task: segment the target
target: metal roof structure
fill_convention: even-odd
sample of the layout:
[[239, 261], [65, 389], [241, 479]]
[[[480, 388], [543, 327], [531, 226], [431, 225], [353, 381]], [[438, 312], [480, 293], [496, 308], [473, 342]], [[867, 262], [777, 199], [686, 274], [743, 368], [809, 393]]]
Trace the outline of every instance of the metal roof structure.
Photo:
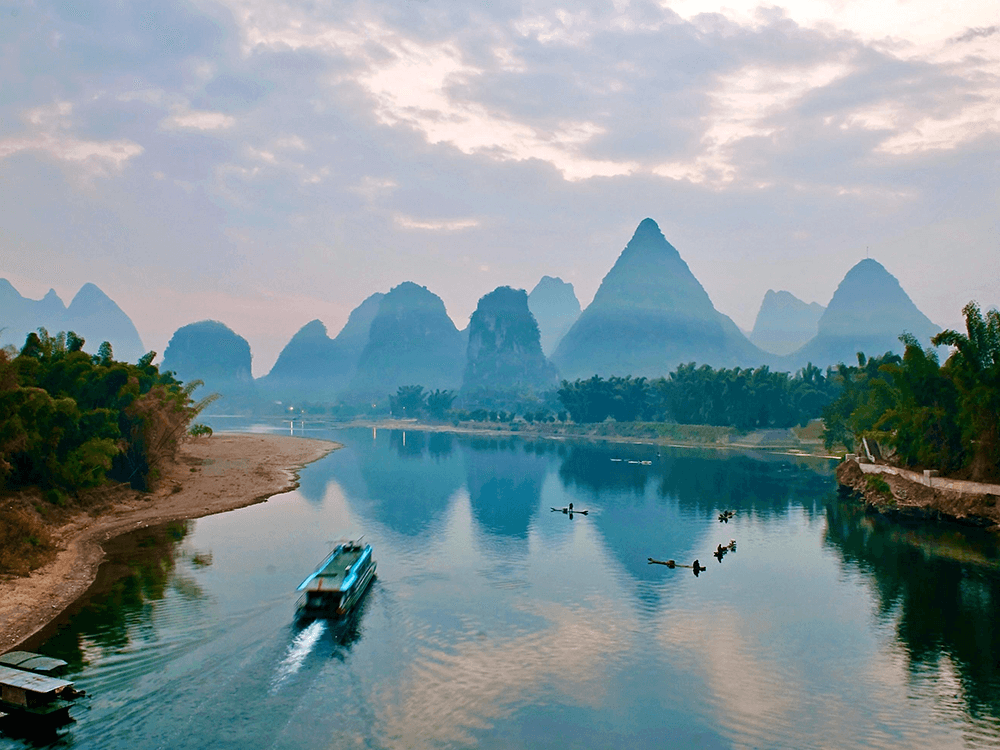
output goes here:
[[50, 677], [5, 666], [0, 666], [0, 686], [8, 686], [43, 694], [60, 691], [73, 684], [69, 681]]
[[26, 651], [12, 651], [0, 656], [0, 666], [7, 666], [45, 674], [53, 672], [68, 666], [66, 661]]

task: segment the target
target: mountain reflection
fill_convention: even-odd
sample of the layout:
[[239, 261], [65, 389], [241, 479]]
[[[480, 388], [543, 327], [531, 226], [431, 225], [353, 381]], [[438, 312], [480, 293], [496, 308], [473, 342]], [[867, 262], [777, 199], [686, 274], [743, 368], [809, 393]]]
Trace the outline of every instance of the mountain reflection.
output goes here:
[[489, 439], [475, 438], [462, 443], [467, 475], [467, 483], [473, 515], [482, 527], [491, 534], [526, 540], [532, 517], [540, 506], [542, 485], [550, 462], [543, 450], [537, 450], [535, 444], [514, 439]]
[[947, 669], [943, 662], [948, 661], [958, 673], [963, 697], [971, 715], [1000, 719], [1000, 621], [997, 616], [1000, 599], [1000, 552], [995, 538], [984, 532], [943, 528], [931, 525], [909, 526], [867, 513], [861, 505], [848, 501], [828, 505], [826, 544], [839, 552], [845, 562], [862, 572], [874, 584], [881, 616], [890, 621], [898, 611], [897, 638], [903, 644], [910, 672], [914, 675]]
[[[445, 511], [453, 494], [463, 485], [465, 478], [461, 457], [450, 449], [450, 440], [428, 439], [427, 434], [417, 431], [381, 430], [375, 434], [362, 430], [351, 431], [347, 450], [350, 455], [344, 457], [340, 463], [334, 463], [336, 479], [360, 509], [397, 533], [413, 537], [424, 533]], [[341, 467], [344, 462], [353, 462], [357, 473]]]

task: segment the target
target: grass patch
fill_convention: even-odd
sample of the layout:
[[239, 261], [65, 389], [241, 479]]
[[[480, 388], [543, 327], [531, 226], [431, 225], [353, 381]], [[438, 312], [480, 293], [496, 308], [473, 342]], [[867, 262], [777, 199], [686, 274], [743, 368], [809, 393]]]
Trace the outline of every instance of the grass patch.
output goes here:
[[0, 573], [26, 575], [32, 570], [46, 563], [54, 552], [54, 546], [45, 524], [33, 508], [7, 506], [0, 509]]
[[871, 491], [891, 498], [892, 496], [891, 489], [887, 482], [878, 475], [867, 475], [865, 481], [867, 489]]

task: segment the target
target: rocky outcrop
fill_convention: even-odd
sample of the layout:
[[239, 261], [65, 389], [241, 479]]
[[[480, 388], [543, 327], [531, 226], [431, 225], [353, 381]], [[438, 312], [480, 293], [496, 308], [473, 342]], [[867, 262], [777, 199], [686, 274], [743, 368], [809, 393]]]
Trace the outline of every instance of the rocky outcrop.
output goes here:
[[242, 406], [255, 398], [256, 392], [251, 372], [252, 356], [248, 342], [221, 322], [206, 320], [184, 326], [175, 332], [168, 343], [160, 370], [174, 372], [176, 377], [183, 382], [201, 380], [205, 385], [195, 396], [216, 392], [222, 396], [225, 407], [236, 405]]
[[528, 307], [528, 297], [525, 291], [503, 286], [482, 297], [470, 321], [463, 391], [535, 391], [555, 388], [558, 382], [555, 368], [544, 356], [540, 343], [539, 328]]

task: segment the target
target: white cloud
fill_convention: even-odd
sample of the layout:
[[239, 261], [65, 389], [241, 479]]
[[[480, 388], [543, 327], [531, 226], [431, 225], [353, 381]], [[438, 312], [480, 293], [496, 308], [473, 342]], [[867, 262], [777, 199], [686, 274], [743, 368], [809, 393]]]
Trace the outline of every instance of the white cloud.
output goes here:
[[395, 222], [400, 226], [409, 229], [415, 229], [435, 231], [456, 231], [476, 227], [480, 225], [479, 221], [474, 219], [440, 220], [436, 221], [430, 220], [420, 220], [409, 216], [401, 215], [395, 215]]
[[42, 152], [51, 157], [83, 167], [88, 175], [104, 175], [122, 170], [128, 160], [143, 153], [144, 147], [128, 139], [98, 140], [75, 137], [71, 132], [73, 108], [70, 102], [57, 102], [52, 105], [34, 108], [26, 111], [23, 118], [30, 127], [31, 132], [0, 140], [0, 160], [17, 153], [27, 151]]
[[168, 129], [191, 129], [204, 131], [226, 129], [232, 127], [236, 121], [233, 117], [219, 112], [203, 111], [181, 110], [176, 111], [163, 121], [162, 126]]

